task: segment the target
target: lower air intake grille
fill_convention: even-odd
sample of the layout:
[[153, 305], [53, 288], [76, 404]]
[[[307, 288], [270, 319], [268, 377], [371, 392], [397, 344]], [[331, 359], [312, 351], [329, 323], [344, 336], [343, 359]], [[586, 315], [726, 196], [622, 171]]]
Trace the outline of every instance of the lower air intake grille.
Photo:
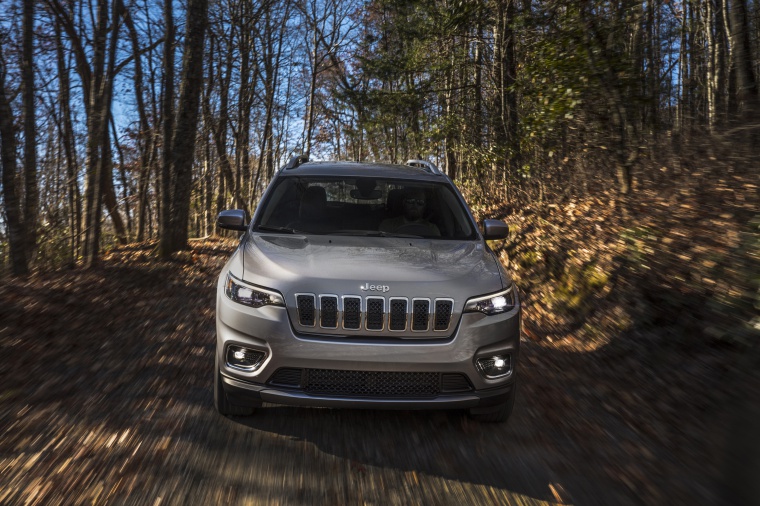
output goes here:
[[355, 371], [308, 369], [303, 389], [308, 393], [312, 394], [392, 398], [413, 398], [436, 397], [440, 392], [440, 373], [416, 372], [395, 372]]
[[301, 383], [302, 373], [302, 369], [294, 368], [281, 368], [275, 372], [275, 374], [270, 378], [269, 383], [275, 385], [298, 388]]
[[463, 374], [455, 373], [447, 373], [442, 375], [441, 380], [441, 390], [444, 392], [460, 392], [473, 390], [467, 378]]

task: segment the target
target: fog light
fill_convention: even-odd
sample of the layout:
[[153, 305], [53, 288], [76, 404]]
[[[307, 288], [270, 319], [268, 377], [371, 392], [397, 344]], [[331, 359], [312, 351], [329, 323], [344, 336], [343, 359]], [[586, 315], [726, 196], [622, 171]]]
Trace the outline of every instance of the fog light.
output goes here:
[[227, 347], [226, 358], [226, 363], [229, 367], [250, 372], [260, 367], [266, 357], [266, 353], [264, 352], [239, 346], [231, 345]]
[[478, 358], [476, 361], [477, 367], [480, 373], [487, 378], [491, 379], [505, 376], [511, 372], [511, 355], [506, 354], [489, 357]]

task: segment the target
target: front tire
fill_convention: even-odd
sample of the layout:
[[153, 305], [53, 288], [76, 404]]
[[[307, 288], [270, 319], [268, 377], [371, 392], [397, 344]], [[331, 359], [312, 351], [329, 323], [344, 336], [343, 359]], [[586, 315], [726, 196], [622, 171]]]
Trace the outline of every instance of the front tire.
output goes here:
[[231, 403], [228, 398], [224, 390], [218, 360], [216, 356], [215, 361], [214, 392], [214, 404], [216, 409], [221, 415], [228, 416], [251, 416], [255, 410], [255, 408], [250, 406], [243, 406]]

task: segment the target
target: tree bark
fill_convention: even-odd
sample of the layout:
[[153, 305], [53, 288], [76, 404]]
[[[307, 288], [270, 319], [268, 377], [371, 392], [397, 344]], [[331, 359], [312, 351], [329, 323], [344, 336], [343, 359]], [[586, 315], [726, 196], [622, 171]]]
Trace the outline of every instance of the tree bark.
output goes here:
[[109, 16], [107, 0], [99, 0], [97, 6], [97, 21], [95, 26], [92, 40], [93, 52], [93, 61], [89, 68], [87, 107], [87, 159], [85, 201], [85, 235], [83, 249], [84, 263], [86, 267], [93, 267], [98, 263], [100, 234], [101, 230], [101, 211], [103, 176], [102, 143], [107, 133], [106, 124], [107, 118], [103, 117], [105, 100], [104, 91], [106, 84], [105, 68], [106, 62], [106, 47]]
[[172, 203], [173, 199], [172, 190], [172, 143], [173, 139], [174, 105], [174, 37], [173, 0], [164, 0], [164, 16], [166, 27], [164, 39], [163, 67], [164, 77], [162, 107], [163, 153], [159, 176], [160, 200], [159, 227], [159, 256], [164, 259], [168, 259], [175, 250], [172, 239]]
[[[746, 4], [745, 0], [730, 0], [731, 35], [737, 82], [737, 97], [739, 108], [739, 120], [744, 124], [757, 120], [757, 116], [760, 112], [757, 81], [753, 69], [753, 58]], [[760, 138], [760, 133], [755, 132], [749, 139], [755, 139]], [[758, 130], [759, 125], [753, 127]]]
[[[110, 6], [108, 0], [98, 0], [92, 22], [86, 26], [92, 30], [91, 34], [86, 34], [79, 31], [83, 25], [77, 23], [69, 7], [62, 5], [59, 0], [45, 0], [70, 40], [76, 63], [76, 69], [82, 84], [87, 120], [84, 232], [82, 254], [85, 267], [93, 267], [98, 263], [101, 226], [103, 188], [110, 182], [104, 179], [108, 177], [112, 186], [111, 174], [107, 171], [111, 163], [104, 158], [110, 156], [108, 123], [110, 118], [114, 79], [116, 68], [115, 62], [119, 28], [123, 5], [120, 0], [114, 0]], [[91, 47], [91, 57], [85, 49], [84, 39]]]
[[16, 134], [13, 121], [14, 117], [9, 98], [5, 88], [5, 81], [6, 71], [4, 63], [5, 59], [3, 53], [2, 40], [0, 40], [0, 167], [2, 171], [3, 195], [8, 228], [8, 238], [12, 274], [18, 276], [26, 276], [28, 272], [26, 241], [20, 206], [20, 200], [17, 193], [16, 179], [17, 173], [16, 150]]
[[171, 213], [171, 237], [168, 249], [161, 249], [164, 258], [174, 252], [187, 248], [190, 201], [192, 185], [192, 169], [194, 160], [201, 92], [203, 87], [203, 53], [207, 20], [208, 0], [189, 0], [187, 10], [185, 42], [182, 71], [183, 72], [178, 107], [178, 115], [172, 143], [172, 172], [175, 183], [173, 189]]
[[24, 211], [23, 223], [26, 235], [26, 242], [27, 262], [31, 259], [36, 249], [39, 193], [37, 185], [37, 166], [36, 145], [37, 141], [33, 49], [34, 27], [34, 0], [24, 0], [23, 7], [23, 45], [22, 70], [24, 117]]
[[63, 149], [66, 161], [67, 189], [68, 205], [71, 241], [71, 255], [72, 263], [76, 262], [80, 249], [81, 235], [82, 205], [78, 180], [78, 170], [74, 144], [74, 132], [71, 114], [69, 70], [66, 64], [60, 22], [56, 20], [55, 27], [55, 33], [59, 89], [59, 97], [61, 112], [62, 136]]
[[137, 187], [137, 221], [137, 242], [145, 240], [146, 214], [149, 210], [147, 192], [150, 173], [150, 160], [153, 149], [154, 136], [149, 132], [150, 128], [144, 97], [143, 80], [144, 79], [140, 47], [137, 34], [131, 15], [127, 10], [124, 18], [131, 42], [134, 65], [134, 88], [139, 120], [139, 131], [137, 139], [139, 154], [139, 171]]

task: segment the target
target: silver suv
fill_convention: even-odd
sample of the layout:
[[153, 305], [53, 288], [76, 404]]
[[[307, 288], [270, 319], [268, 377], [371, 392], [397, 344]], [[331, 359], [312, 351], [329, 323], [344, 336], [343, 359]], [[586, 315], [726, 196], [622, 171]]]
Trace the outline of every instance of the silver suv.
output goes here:
[[509, 228], [501, 221], [485, 220], [479, 230], [463, 198], [451, 180], [428, 161], [411, 160], [405, 165], [337, 162], [311, 162], [299, 155], [278, 171], [266, 191], [249, 225], [242, 210], [223, 211], [218, 218], [218, 227], [243, 231], [239, 246], [220, 273], [217, 292], [215, 374], [215, 407], [224, 415], [249, 415], [264, 402], [302, 406], [398, 409], [467, 409], [473, 418], [483, 421], [506, 421], [512, 410], [516, 389], [516, 372], [522, 316], [515, 286], [485, 240], [505, 238]]

